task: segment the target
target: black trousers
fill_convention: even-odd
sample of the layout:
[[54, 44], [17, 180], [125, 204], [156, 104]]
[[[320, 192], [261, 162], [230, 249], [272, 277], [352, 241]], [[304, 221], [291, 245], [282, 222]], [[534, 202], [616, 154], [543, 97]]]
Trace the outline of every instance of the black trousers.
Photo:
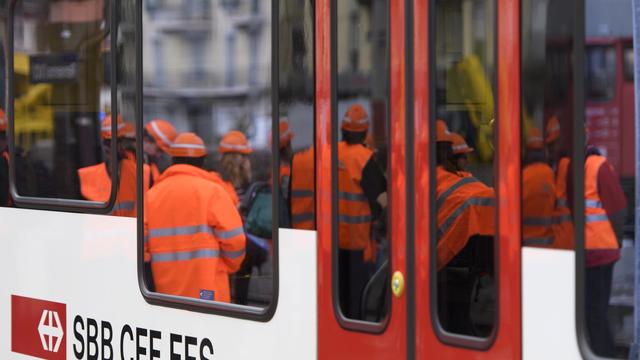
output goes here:
[[353, 319], [361, 319], [362, 316], [361, 311], [362, 295], [365, 287], [372, 275], [373, 265], [363, 261], [364, 250], [345, 250], [339, 249], [339, 296], [342, 313], [348, 318]]
[[615, 351], [614, 343], [608, 319], [609, 300], [611, 293], [613, 269], [614, 263], [611, 264], [587, 268], [586, 273], [586, 292], [585, 305], [587, 332], [589, 337], [591, 348], [595, 354], [605, 357], [615, 357]]

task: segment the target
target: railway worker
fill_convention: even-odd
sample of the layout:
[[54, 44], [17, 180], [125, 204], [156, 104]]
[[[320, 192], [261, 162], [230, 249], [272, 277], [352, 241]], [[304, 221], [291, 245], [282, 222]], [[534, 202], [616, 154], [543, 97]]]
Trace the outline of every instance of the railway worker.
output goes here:
[[160, 119], [155, 119], [146, 124], [143, 131], [143, 144], [146, 161], [149, 165], [152, 177], [151, 180], [152, 185], [159, 176], [168, 167], [170, 160], [168, 151], [175, 138], [177, 133], [173, 125], [168, 121]]
[[544, 140], [540, 129], [532, 127], [527, 131], [522, 185], [523, 199], [523, 246], [555, 247], [555, 239], [553, 227], [556, 196], [555, 181], [553, 171], [546, 161], [545, 156]]
[[[136, 182], [137, 173], [136, 169], [135, 142], [135, 129], [133, 124], [125, 122], [120, 114], [117, 118], [117, 156], [119, 163], [119, 182], [116, 200], [111, 214], [115, 216], [135, 217], [137, 213], [136, 200], [137, 187]], [[102, 145], [105, 158], [104, 162], [78, 169], [78, 173], [80, 184], [80, 192], [85, 199], [93, 201], [107, 202], [111, 194], [111, 176], [110, 171], [112, 131], [112, 118], [109, 114], [104, 120], [101, 126]], [[145, 178], [145, 192], [149, 184], [149, 169], [146, 165], [143, 170]]]
[[476, 236], [486, 236], [491, 237], [495, 235], [494, 223], [495, 211], [494, 207], [495, 197], [494, 190], [474, 177], [460, 174], [455, 166], [452, 146], [453, 138], [447, 128], [441, 128], [436, 135], [436, 157], [437, 163], [436, 172], [437, 226], [438, 230], [437, 265], [438, 270], [442, 269], [465, 248], [471, 237]]
[[346, 112], [341, 123], [342, 139], [338, 145], [338, 167], [339, 209], [338, 232], [339, 236], [340, 296], [341, 307], [347, 317], [358, 318], [363, 290], [372, 273], [376, 255], [376, 246], [372, 237], [372, 227], [376, 221], [383, 221], [383, 211], [386, 206], [386, 178], [372, 151], [364, 145], [369, 127], [369, 117], [365, 109], [360, 104], [354, 104]]
[[193, 133], [179, 134], [169, 149], [173, 164], [165, 170], [156, 183], [148, 192], [146, 197], [145, 226], [146, 235], [145, 256], [150, 262], [156, 290], [161, 293], [230, 303], [229, 279], [227, 275], [238, 270], [245, 256], [245, 237], [240, 216], [226, 191], [212, 179], [211, 174], [203, 168], [207, 152], [203, 140]]
[[219, 143], [218, 150], [221, 156], [220, 161], [220, 174], [223, 180], [231, 184], [235, 190], [237, 196], [241, 197], [249, 187], [252, 179], [251, 163], [249, 157], [253, 150], [249, 144], [245, 135], [241, 131], [233, 130], [225, 134]]
[[455, 167], [457, 171], [460, 175], [467, 176], [473, 176], [472, 174], [466, 171], [466, 166], [468, 162], [468, 154], [474, 151], [474, 149], [468, 146], [468, 145], [462, 136], [457, 133], [450, 132], [452, 143], [452, 154]]
[[287, 202], [289, 198], [291, 176], [291, 168], [293, 156], [292, 141], [294, 137], [294, 133], [290, 130], [287, 118], [282, 118], [279, 122], [279, 159], [280, 163], [279, 170], [281, 194], [282, 194]]
[[[584, 176], [585, 180], [585, 237], [586, 259], [586, 300], [585, 307], [587, 326], [592, 349], [596, 355], [607, 357], [615, 357], [614, 343], [608, 321], [608, 311], [614, 263], [620, 258], [620, 241], [623, 235], [623, 228], [626, 212], [626, 200], [617, 175], [609, 162], [595, 147], [586, 147]], [[567, 192], [571, 201], [571, 191]]]
[[315, 185], [314, 181], [315, 167], [315, 154], [313, 146], [308, 148], [294, 154], [292, 162], [291, 174], [291, 191], [290, 198], [291, 220], [292, 227], [296, 229], [311, 230], [315, 229]]
[[575, 245], [574, 242], [574, 231], [571, 213], [568, 203], [567, 188], [567, 184], [570, 160], [568, 156], [562, 152], [560, 139], [561, 131], [560, 124], [556, 116], [552, 116], [548, 121], [545, 130], [545, 142], [547, 147], [548, 159], [555, 172], [555, 180], [556, 202], [554, 213], [554, 222], [553, 227], [555, 239], [555, 248], [564, 249], [573, 249]]
[[8, 123], [4, 111], [0, 108], [0, 206], [10, 206], [12, 203], [9, 188], [9, 156], [7, 138], [6, 131], [7, 133]]

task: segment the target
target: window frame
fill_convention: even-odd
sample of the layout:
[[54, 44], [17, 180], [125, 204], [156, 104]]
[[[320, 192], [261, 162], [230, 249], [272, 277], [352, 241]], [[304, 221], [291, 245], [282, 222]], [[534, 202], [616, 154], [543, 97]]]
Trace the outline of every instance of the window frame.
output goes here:
[[[272, 320], [276, 312], [279, 298], [279, 209], [278, 192], [272, 190], [272, 244], [273, 278], [272, 283], [273, 295], [268, 307], [259, 307], [209, 301], [172, 295], [149, 291], [145, 283], [144, 258], [144, 205], [143, 182], [143, 157], [137, 156], [137, 198], [138, 204], [137, 231], [137, 270], [138, 286], [141, 294], [145, 301], [151, 305], [179, 309], [208, 314], [266, 323]], [[271, 133], [274, 134], [271, 146], [272, 156], [272, 166], [271, 170], [275, 178], [280, 179], [279, 152], [279, 133], [279, 26], [280, 17], [279, 8], [279, 0], [271, 0], [271, 27], [270, 31], [271, 39]], [[141, 135], [144, 127], [143, 118], [143, 21], [142, 17], [143, 13], [144, 1], [136, 1], [136, 77], [135, 82], [136, 104], [136, 132]], [[136, 140], [136, 149], [138, 153], [142, 153], [143, 149], [142, 137], [138, 136]], [[312, 19], [316, 12], [312, 9]]]
[[[392, 293], [388, 291], [389, 301], [386, 315], [381, 322], [372, 322], [349, 318], [344, 315], [341, 308], [339, 298], [339, 253], [338, 245], [339, 241], [338, 208], [338, 141], [339, 130], [338, 95], [338, 37], [337, 30], [338, 0], [330, 0], [330, 15], [331, 79], [331, 187], [331, 256], [332, 300], [333, 312], [340, 327], [346, 330], [372, 334], [381, 334], [385, 332], [391, 320], [393, 307], [391, 303]], [[391, 48], [390, 50], [391, 30], [390, 11], [387, 11], [387, 37], [386, 41], [387, 51], [387, 62], [389, 66], [386, 73], [388, 84], [386, 91], [386, 126], [390, 129], [391, 120], [390, 116], [391, 100], [391, 90], [390, 81], [391, 73], [390, 68]], [[387, 212], [387, 231], [389, 238], [389, 245], [388, 261], [391, 262], [393, 249], [392, 242], [393, 224], [391, 224], [391, 214]], [[387, 193], [389, 203], [387, 208], [392, 208], [393, 196], [390, 191], [390, 182], [387, 177]], [[387, 159], [391, 158], [391, 146], [387, 146]], [[392, 0], [387, 0], [387, 10], [389, 10]], [[387, 173], [389, 173], [389, 164], [387, 164]], [[388, 272], [391, 278], [391, 266]], [[390, 145], [392, 138], [388, 136]]]
[[[500, 226], [499, 205], [499, 191], [495, 191], [495, 223], [496, 234], [493, 247], [494, 267], [494, 280], [496, 292], [494, 325], [488, 337], [478, 337], [454, 333], [445, 330], [441, 325], [438, 310], [438, 288], [437, 284], [438, 274], [436, 266], [437, 258], [437, 240], [436, 175], [436, 110], [436, 46], [436, 12], [437, 0], [428, 0], [428, 45], [429, 107], [428, 129], [429, 135], [429, 203], [430, 215], [428, 219], [429, 223], [429, 283], [430, 315], [433, 331], [440, 342], [452, 346], [474, 350], [487, 350], [491, 348], [497, 339], [500, 323], [500, 260], [498, 231]], [[495, 180], [494, 189], [498, 189], [500, 185], [498, 174], [499, 166], [498, 149], [500, 148], [499, 133], [501, 120], [498, 110], [498, 98], [497, 93], [499, 60], [498, 55], [498, 8], [500, 3], [496, 0], [492, 0], [494, 4], [493, 9], [493, 34], [495, 67], [493, 75], [490, 80], [494, 94], [494, 116], [495, 122], [493, 139], [494, 143], [494, 157], [492, 165]]]
[[[109, 214], [115, 204], [119, 181], [117, 151], [117, 136], [111, 140], [111, 149], [110, 168], [112, 176], [110, 197], [107, 203], [77, 199], [48, 198], [19, 195], [16, 185], [15, 156], [15, 152], [14, 99], [14, 29], [16, 5], [22, 0], [10, 0], [8, 6], [8, 12], [6, 29], [7, 39], [7, 69], [6, 114], [8, 121], [7, 135], [10, 156], [9, 161], [9, 192], [15, 204], [21, 207], [42, 210], [77, 212], [95, 214]], [[110, 0], [109, 7], [109, 13], [104, 16], [109, 19], [110, 28], [108, 34], [110, 41], [110, 57], [111, 67], [110, 74], [111, 104], [112, 114], [118, 114], [117, 97], [117, 36], [114, 36], [113, 29], [117, 28], [118, 20], [116, 15], [116, 7], [118, 0]], [[117, 121], [112, 121], [111, 130], [113, 134], [117, 134]]]

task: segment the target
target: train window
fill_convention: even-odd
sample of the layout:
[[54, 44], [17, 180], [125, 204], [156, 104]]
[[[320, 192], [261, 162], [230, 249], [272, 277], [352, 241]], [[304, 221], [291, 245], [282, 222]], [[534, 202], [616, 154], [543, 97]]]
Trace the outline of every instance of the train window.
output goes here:
[[[573, 11], [574, 1], [553, 1], [549, 2], [536, 0], [525, 0], [522, 5], [526, 9], [546, 9], [546, 12], [538, 11], [526, 11], [522, 33], [522, 142], [522, 245], [558, 249], [574, 249], [574, 232], [568, 193], [571, 189], [567, 184], [573, 146], [573, 52], [573, 24], [560, 14]], [[538, 23], [546, 18], [547, 28], [541, 28], [530, 25]], [[591, 49], [594, 56], [600, 50]]]
[[606, 101], [612, 99], [615, 93], [616, 69], [616, 51], [614, 45], [609, 45], [603, 46], [599, 45], [595, 46], [588, 46], [586, 50], [586, 92], [587, 100], [592, 101]]
[[485, 338], [491, 335], [496, 319], [496, 281], [494, 269], [494, 239], [496, 231], [497, 195], [494, 190], [494, 131], [495, 127], [494, 96], [496, 67], [495, 50], [495, 1], [458, 1], [436, 0], [432, 18], [435, 22], [434, 67], [435, 81], [432, 126], [434, 136], [435, 164], [431, 175], [435, 182], [435, 201], [432, 221], [435, 225], [432, 246], [436, 272], [437, 312], [440, 328], [444, 333]]
[[394, 196], [387, 194], [389, 135], [388, 101], [389, 97], [389, 8], [388, 1], [365, 2], [354, 0], [332, 2], [337, 14], [334, 24], [335, 40], [333, 53], [337, 83], [336, 101], [334, 105], [334, 159], [333, 163], [334, 185], [334, 253], [338, 261], [333, 273], [337, 291], [335, 300], [343, 318], [378, 323], [386, 320], [390, 305], [390, 295], [388, 290], [390, 238], [387, 206]]
[[[12, 3], [10, 58], [11, 64], [9, 101], [13, 111], [13, 137], [14, 181], [17, 194], [22, 197], [42, 199], [38, 202], [32, 199], [31, 203], [58, 204], [103, 208], [113, 195], [110, 176], [117, 168], [114, 160], [118, 157], [124, 158], [133, 141], [124, 139], [124, 132], [134, 127], [129, 123], [125, 123], [121, 114], [117, 126], [122, 137], [117, 148], [111, 148], [112, 138], [109, 116], [111, 109], [111, 80], [109, 76], [111, 66], [109, 1], [83, 1], [77, 2], [41, 1], [34, 3], [20, 0]], [[90, 200], [96, 203], [73, 202], [64, 200]], [[128, 208], [134, 204], [120, 204]]]
[[246, 305], [242, 312], [263, 319], [275, 310], [277, 283], [277, 236], [279, 226], [313, 230], [315, 225], [314, 200], [315, 188], [313, 138], [314, 119], [313, 102], [313, 1], [285, 0], [269, 2], [244, 0], [235, 2], [185, 2], [176, 7], [173, 3], [146, 2], [143, 8], [143, 107], [145, 159], [151, 170], [152, 186], [145, 195], [144, 226], [145, 285], [151, 292], [146, 295], [176, 303], [162, 294], [202, 300], [196, 303], [203, 308], [229, 310], [224, 304]]
[[634, 51], [632, 43], [628, 43], [623, 45], [623, 71], [624, 80], [629, 82], [633, 82], [634, 78]]

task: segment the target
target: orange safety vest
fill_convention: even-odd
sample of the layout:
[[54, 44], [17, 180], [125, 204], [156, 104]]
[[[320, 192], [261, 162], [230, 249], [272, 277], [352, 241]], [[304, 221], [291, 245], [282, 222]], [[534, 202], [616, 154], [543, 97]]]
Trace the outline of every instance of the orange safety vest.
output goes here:
[[215, 183], [216, 183], [223, 187], [223, 189], [227, 192], [231, 199], [233, 204], [234, 204], [237, 208], [240, 203], [240, 200], [234, 187], [232, 183], [223, 180], [223, 179], [218, 173], [214, 171], [210, 171], [210, 173]]
[[605, 157], [598, 155], [591, 155], [586, 158], [585, 165], [585, 227], [586, 249], [618, 249], [618, 241], [607, 214], [603, 207], [598, 193], [597, 184], [597, 180], [599, 169], [605, 163], [610, 166], [607, 162]]
[[567, 188], [567, 178], [570, 161], [568, 157], [562, 157], [558, 163], [556, 178], [556, 204], [554, 212], [554, 219], [555, 219], [553, 228], [555, 239], [555, 248], [562, 249], [574, 249], [574, 231], [571, 213], [568, 203]]
[[154, 187], [147, 192], [145, 218], [145, 258], [150, 261], [156, 290], [161, 293], [224, 302], [230, 302], [229, 278], [228, 274], [238, 270], [245, 256], [245, 237], [240, 215], [224, 189], [217, 184], [209, 172], [190, 165], [180, 164], [171, 166], [164, 172]]
[[441, 269], [451, 261], [467, 244], [470, 237], [476, 235], [495, 236], [495, 197], [494, 190], [473, 177], [466, 177], [447, 171], [439, 165], [436, 169], [436, 177], [437, 235], [438, 239], [437, 252], [437, 270]]
[[371, 236], [371, 224], [372, 222], [371, 211], [368, 201], [360, 185], [363, 169], [373, 154], [371, 150], [360, 144], [350, 145], [343, 141], [338, 144], [338, 182], [339, 216], [338, 220], [339, 232], [339, 248], [349, 250], [364, 250], [370, 246]]
[[522, 245], [527, 246], [550, 247], [555, 247], [555, 240], [553, 226], [555, 220], [554, 213], [556, 202], [556, 193], [553, 170], [548, 164], [541, 162], [535, 162], [524, 167], [523, 172], [523, 195], [522, 212], [523, 236]]
[[[137, 176], [135, 155], [127, 154], [127, 157], [120, 161], [120, 180], [116, 200], [110, 215], [128, 217], [136, 217], [137, 213], [136, 199], [137, 189], [136, 180]], [[81, 193], [85, 199], [93, 201], [106, 202], [109, 200], [111, 192], [111, 179], [107, 170], [106, 163], [104, 162], [99, 164], [78, 169]], [[150, 170], [149, 166], [145, 164], [143, 168], [144, 180], [144, 192], [148, 191], [150, 178]]]
[[[13, 206], [13, 201], [11, 195], [10, 189], [8, 189], [8, 199], [7, 206], [9, 207]], [[4, 150], [2, 153], [2, 157], [6, 160], [8, 166], [9, 162], [9, 158], [10, 156], [7, 150]]]
[[292, 161], [291, 178], [291, 217], [292, 227], [296, 229], [312, 230], [315, 229], [315, 210], [314, 206], [315, 190], [315, 166], [314, 149], [310, 148], [295, 154]]

